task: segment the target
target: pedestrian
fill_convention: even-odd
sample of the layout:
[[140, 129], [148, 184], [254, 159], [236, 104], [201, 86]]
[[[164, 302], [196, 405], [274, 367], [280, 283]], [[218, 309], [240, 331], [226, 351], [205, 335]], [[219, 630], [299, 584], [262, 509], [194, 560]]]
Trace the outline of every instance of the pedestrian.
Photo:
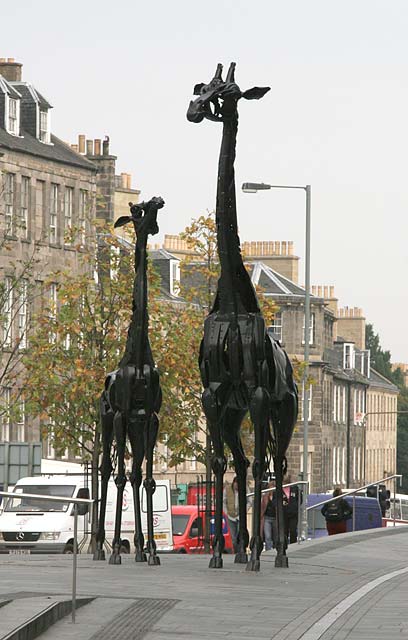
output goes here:
[[[285, 532], [289, 544], [296, 543], [297, 541], [297, 534], [299, 502], [302, 504], [302, 498], [298, 485], [293, 485], [285, 489], [285, 492], [288, 498], [288, 505], [284, 511], [285, 515]], [[285, 484], [291, 484], [292, 480], [291, 475], [288, 475], [285, 481]]]
[[237, 477], [234, 477], [231, 484], [226, 482], [224, 490], [224, 511], [227, 515], [234, 551], [235, 554], [237, 551], [237, 543], [239, 524], [239, 509], [238, 486]]
[[325, 517], [328, 535], [333, 535], [347, 532], [347, 520], [352, 517], [353, 509], [344, 498], [338, 498], [342, 493], [341, 488], [336, 488], [333, 492], [333, 498], [337, 498], [339, 499], [324, 504], [321, 510], [322, 515]]
[[[273, 493], [272, 490], [263, 494], [261, 504], [261, 532], [263, 532], [266, 552], [274, 547], [273, 540], [273, 519], [276, 519], [276, 511], [272, 503]], [[264, 482], [265, 488], [274, 488], [274, 483], [272, 482]]]

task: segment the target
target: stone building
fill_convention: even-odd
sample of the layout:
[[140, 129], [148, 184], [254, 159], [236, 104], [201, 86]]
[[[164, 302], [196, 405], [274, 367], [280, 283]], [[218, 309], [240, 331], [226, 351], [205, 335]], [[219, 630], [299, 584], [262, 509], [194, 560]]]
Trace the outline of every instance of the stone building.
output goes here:
[[[382, 478], [396, 473], [397, 416], [397, 400], [399, 391], [397, 387], [370, 366], [368, 372], [369, 385], [367, 391], [365, 405], [357, 406], [354, 418], [356, 423], [363, 425], [365, 438], [364, 477], [366, 482], [373, 482]], [[365, 331], [366, 323], [361, 309], [345, 307], [339, 310], [338, 326], [342, 336], [352, 344], [356, 345], [365, 345]]]
[[[22, 78], [22, 65], [14, 59], [0, 59], [0, 284], [4, 283], [5, 289], [0, 330], [0, 372], [5, 370], [5, 363], [12, 357], [15, 365], [12, 382], [0, 377], [1, 396], [0, 406], [9, 406], [12, 395], [11, 385], [18, 387], [18, 372], [20, 357], [26, 347], [30, 315], [45, 297], [55, 303], [57, 294], [57, 277], [46, 291], [43, 283], [59, 270], [68, 270], [75, 274], [81, 267], [80, 254], [96, 242], [92, 221], [96, 216], [111, 222], [128, 211], [128, 201], [137, 202], [140, 191], [132, 188], [130, 174], [116, 175], [116, 156], [110, 154], [109, 140], [85, 140], [85, 136], [79, 136], [78, 144], [68, 145], [53, 134], [51, 126], [51, 104], [33, 85]], [[26, 414], [24, 399], [22, 394], [18, 400], [18, 417], [13, 421], [0, 416], [0, 441], [27, 442], [40, 441], [40, 423]], [[43, 442], [44, 457], [54, 458], [55, 454], [51, 446]], [[32, 266], [23, 273], [26, 264]]]
[[[43, 282], [59, 269], [79, 270], [78, 255], [89, 240], [89, 218], [94, 215], [96, 184], [96, 166], [86, 158], [79, 155], [51, 132], [51, 105], [32, 84], [22, 80], [22, 65], [11, 59], [0, 59], [0, 170], [1, 174], [0, 203], [1, 242], [0, 251], [0, 279], [6, 289], [3, 312], [1, 344], [2, 367], [4, 372], [5, 362], [12, 357], [18, 370], [21, 352], [26, 348], [29, 317], [33, 310], [34, 300], [39, 292], [54, 302], [56, 298], [56, 282], [51, 284], [48, 290], [41, 291]], [[1, 436], [2, 441], [39, 441], [39, 421], [31, 422], [26, 414], [23, 394], [19, 400], [19, 417], [15, 423], [3, 418]], [[10, 402], [11, 390], [5, 377], [2, 390], [3, 406]], [[18, 375], [14, 381], [18, 386]]]

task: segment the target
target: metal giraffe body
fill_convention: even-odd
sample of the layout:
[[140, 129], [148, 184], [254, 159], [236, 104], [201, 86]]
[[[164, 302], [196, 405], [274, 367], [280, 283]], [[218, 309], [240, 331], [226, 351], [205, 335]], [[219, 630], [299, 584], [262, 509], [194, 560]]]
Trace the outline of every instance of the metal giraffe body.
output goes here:
[[[221, 270], [214, 306], [204, 324], [204, 336], [201, 344], [199, 362], [204, 389], [202, 401], [210, 432], [214, 452], [212, 466], [216, 479], [216, 498], [215, 531], [210, 568], [221, 568], [224, 539], [222, 532], [223, 478], [226, 468], [224, 443], [228, 444], [233, 456], [239, 491], [239, 522], [238, 545], [235, 562], [247, 564], [247, 570], [258, 571], [263, 544], [260, 526], [261, 490], [268, 449], [273, 457], [276, 478], [278, 527], [276, 566], [287, 566], [286, 546], [284, 533], [282, 484], [286, 463], [285, 454], [292, 435], [297, 416], [297, 390], [290, 361], [281, 346], [268, 335], [253, 285], [243, 263], [237, 226], [234, 167], [238, 117], [237, 103], [240, 98], [260, 99], [270, 89], [256, 87], [242, 93], [234, 80], [235, 64], [231, 63], [225, 82], [222, 78], [222, 66], [218, 65], [215, 76], [209, 84], [197, 84], [193, 91], [199, 97], [190, 103], [186, 118], [194, 123], [206, 119], [222, 122], [223, 130], [218, 172], [216, 215], [217, 239]], [[255, 483], [252, 535], [249, 560], [247, 554], [249, 538], [246, 520], [246, 483], [248, 463], [240, 439], [241, 424], [248, 410], [254, 427], [255, 447], [252, 470]]]
[[159, 377], [152, 355], [148, 335], [147, 237], [158, 233], [157, 212], [165, 204], [161, 198], [153, 198], [148, 202], [130, 206], [131, 216], [123, 216], [116, 221], [115, 227], [132, 222], [136, 233], [135, 256], [135, 275], [132, 299], [132, 316], [128, 332], [125, 351], [117, 370], [106, 377], [104, 392], [101, 397], [101, 415], [103, 452], [101, 468], [102, 484], [97, 545], [94, 560], [104, 560], [105, 522], [107, 493], [109, 478], [114, 471], [111, 459], [112, 442], [115, 437], [117, 450], [117, 475], [115, 479], [117, 490], [115, 529], [112, 553], [109, 560], [109, 564], [121, 564], [121, 525], [123, 494], [126, 483], [125, 462], [126, 439], [129, 439], [133, 460], [130, 478], [133, 494], [135, 517], [135, 534], [136, 562], [147, 561], [144, 549], [139, 491], [142, 481], [142, 463], [146, 458], [146, 475], [144, 483], [147, 498], [148, 562], [151, 566], [160, 564], [153, 533], [153, 496], [155, 489], [155, 482], [153, 478], [153, 453], [157, 438], [159, 425], [158, 416], [162, 399]]

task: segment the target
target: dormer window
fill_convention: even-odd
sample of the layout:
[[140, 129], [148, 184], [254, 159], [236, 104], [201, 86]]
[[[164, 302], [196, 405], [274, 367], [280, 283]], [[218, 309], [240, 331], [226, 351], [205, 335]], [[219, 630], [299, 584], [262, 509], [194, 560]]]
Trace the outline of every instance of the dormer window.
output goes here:
[[40, 110], [40, 115], [39, 134], [39, 138], [41, 142], [48, 143], [50, 142], [49, 129], [49, 120], [48, 111]]
[[355, 367], [355, 355], [354, 344], [352, 343], [344, 343], [343, 348], [343, 368], [346, 369], [354, 369]]
[[10, 134], [15, 135], [19, 135], [19, 113], [20, 107], [19, 100], [14, 98], [9, 97], [8, 100], [7, 126], [7, 130]]

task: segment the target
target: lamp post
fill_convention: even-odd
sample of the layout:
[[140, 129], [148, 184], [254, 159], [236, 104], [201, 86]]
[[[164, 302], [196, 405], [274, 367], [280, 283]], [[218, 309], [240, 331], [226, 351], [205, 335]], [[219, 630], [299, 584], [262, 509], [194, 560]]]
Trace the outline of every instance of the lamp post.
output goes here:
[[[303, 387], [303, 468], [302, 480], [308, 481], [308, 441], [309, 419], [309, 391], [307, 383], [309, 371], [310, 339], [310, 322], [311, 318], [310, 309], [310, 257], [311, 235], [311, 185], [300, 186], [288, 185], [274, 185], [262, 183], [243, 183], [242, 188], [243, 192], [248, 193], [256, 193], [261, 190], [278, 189], [288, 189], [303, 190], [306, 195], [306, 218], [305, 241], [305, 319], [304, 342], [304, 364]], [[307, 534], [308, 526], [307, 522], [306, 499], [304, 502], [302, 525], [303, 538], [307, 538]]]

